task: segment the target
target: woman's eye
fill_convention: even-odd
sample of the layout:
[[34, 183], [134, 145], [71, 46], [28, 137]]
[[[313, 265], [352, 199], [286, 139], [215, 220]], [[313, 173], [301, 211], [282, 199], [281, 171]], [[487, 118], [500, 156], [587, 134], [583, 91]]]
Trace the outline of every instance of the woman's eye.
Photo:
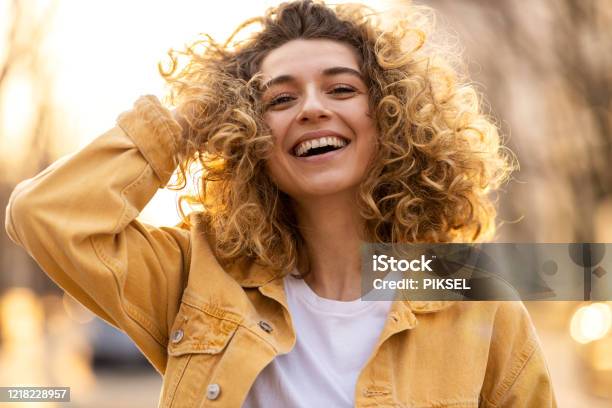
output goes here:
[[287, 103], [293, 100], [294, 99], [293, 97], [289, 95], [284, 94], [276, 97], [271, 100], [268, 104], [269, 107], [276, 106], [282, 104]]
[[347, 94], [356, 92], [356, 89], [352, 87], [344, 85], [340, 85], [342, 86], [337, 86], [332, 89], [330, 93], [335, 94]]

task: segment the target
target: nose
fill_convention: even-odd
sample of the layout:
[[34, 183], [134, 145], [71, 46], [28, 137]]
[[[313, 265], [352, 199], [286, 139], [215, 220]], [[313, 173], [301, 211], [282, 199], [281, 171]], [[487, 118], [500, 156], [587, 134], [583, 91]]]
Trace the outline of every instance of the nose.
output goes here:
[[324, 96], [319, 94], [316, 90], [312, 89], [305, 94], [301, 109], [296, 118], [296, 121], [300, 123], [310, 123], [328, 119], [331, 117], [331, 113], [325, 103]]

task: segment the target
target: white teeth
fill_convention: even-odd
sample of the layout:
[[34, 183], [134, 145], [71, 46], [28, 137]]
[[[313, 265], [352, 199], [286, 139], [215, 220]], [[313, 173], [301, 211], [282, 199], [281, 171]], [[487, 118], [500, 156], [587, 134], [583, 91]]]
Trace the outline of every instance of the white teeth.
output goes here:
[[309, 150], [320, 147], [329, 146], [339, 147], [340, 148], [347, 145], [347, 141], [338, 137], [333, 136], [329, 137], [324, 137], [316, 139], [312, 139], [301, 143], [293, 149], [296, 155], [296, 156], [300, 157], [305, 155]]

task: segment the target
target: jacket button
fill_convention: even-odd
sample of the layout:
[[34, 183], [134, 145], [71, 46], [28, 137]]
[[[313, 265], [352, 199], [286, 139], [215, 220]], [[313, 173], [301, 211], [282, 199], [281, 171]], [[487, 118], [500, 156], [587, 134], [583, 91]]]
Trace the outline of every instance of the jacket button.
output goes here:
[[217, 399], [219, 395], [221, 390], [219, 384], [213, 383], [214, 384], [209, 384], [207, 388], [207, 397], [209, 400], [213, 400]]
[[182, 329], [176, 329], [172, 334], [172, 340], [171, 338], [172, 343], [176, 343], [175, 344], [181, 341], [184, 335], [184, 333]]
[[271, 325], [265, 321], [261, 320], [258, 324], [261, 329], [267, 333], [273, 332], [272, 331], [273, 329]]

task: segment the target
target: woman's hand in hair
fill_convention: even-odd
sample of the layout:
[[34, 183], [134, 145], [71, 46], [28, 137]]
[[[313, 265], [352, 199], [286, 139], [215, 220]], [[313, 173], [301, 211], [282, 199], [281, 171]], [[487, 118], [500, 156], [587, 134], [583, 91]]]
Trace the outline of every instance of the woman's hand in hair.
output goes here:
[[174, 118], [177, 123], [181, 126], [182, 130], [182, 138], [184, 139], [189, 128], [189, 125], [187, 121], [183, 115], [181, 114], [177, 108], [176, 108], [172, 110], [171, 111], [172, 117]]

